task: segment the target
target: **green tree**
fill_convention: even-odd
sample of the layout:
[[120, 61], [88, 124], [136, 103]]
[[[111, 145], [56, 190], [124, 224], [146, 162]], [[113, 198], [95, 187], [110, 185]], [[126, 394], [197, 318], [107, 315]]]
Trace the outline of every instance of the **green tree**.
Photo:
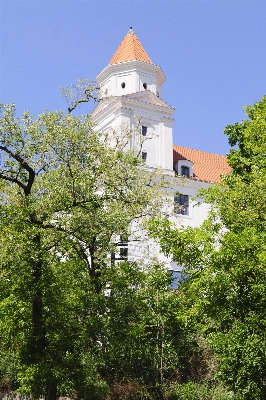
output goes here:
[[212, 205], [209, 218], [200, 228], [176, 229], [169, 222], [165, 221], [151, 225], [151, 232], [160, 242], [165, 252], [172, 255], [184, 266], [187, 279], [185, 285], [187, 296], [193, 300], [191, 311], [197, 314], [201, 320], [201, 325], [205, 321], [204, 329], [219, 361], [219, 374], [229, 387], [240, 394], [242, 399], [266, 399], [266, 314], [265, 310], [266, 292], [265, 278], [266, 274], [266, 184], [266, 96], [259, 103], [246, 107], [247, 119], [240, 123], [226, 127], [225, 132], [232, 147], [227, 159], [232, 169], [232, 174], [223, 177], [221, 184], [214, 185], [200, 194]]
[[[42, 395], [48, 400], [54, 400], [58, 394], [84, 396], [89, 387], [91, 400], [94, 388], [99, 397], [105, 389], [97, 375], [97, 362], [94, 358], [93, 351], [101, 325], [102, 301], [107, 278], [113, 237], [125, 233], [132, 221], [150, 214], [159, 193], [155, 187], [158, 183], [158, 177], [153, 178], [144, 168], [140, 159], [129, 151], [124, 151], [125, 144], [131, 133], [115, 132], [96, 133], [89, 116], [75, 117], [70, 113], [84, 98], [74, 100], [67, 116], [62, 112], [44, 112], [35, 120], [26, 111], [21, 119], [16, 117], [14, 105], [0, 106], [0, 231], [1, 276], [0, 301], [0, 344], [2, 360], [11, 359], [10, 366], [4, 372], [14, 379], [21, 392], [31, 394], [36, 398]], [[93, 88], [86, 92], [85, 101], [94, 96]], [[108, 144], [116, 139], [113, 148]], [[96, 384], [92, 386], [92, 379], [96, 379]], [[0, 363], [0, 370], [6, 367]]]
[[162, 393], [164, 386], [175, 380], [186, 381], [187, 377], [191, 372], [191, 359], [199, 347], [195, 340], [196, 324], [184, 317], [186, 305], [186, 300], [181, 292], [170, 288], [172, 279], [171, 274], [161, 266], [152, 264], [143, 268], [134, 263], [123, 263], [110, 269], [109, 294], [105, 299], [106, 303], [106, 311], [103, 317], [103, 322], [100, 351], [104, 360], [101, 370], [101, 375], [112, 386], [117, 383], [126, 386], [129, 382], [134, 382], [147, 390], [153, 398], [162, 398]]

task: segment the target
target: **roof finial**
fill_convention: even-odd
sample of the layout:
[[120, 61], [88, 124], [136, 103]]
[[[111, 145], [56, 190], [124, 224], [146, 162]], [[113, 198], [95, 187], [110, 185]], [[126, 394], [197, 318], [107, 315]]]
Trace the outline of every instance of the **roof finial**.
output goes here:
[[128, 34], [134, 34], [132, 27], [131, 26], [128, 32]]

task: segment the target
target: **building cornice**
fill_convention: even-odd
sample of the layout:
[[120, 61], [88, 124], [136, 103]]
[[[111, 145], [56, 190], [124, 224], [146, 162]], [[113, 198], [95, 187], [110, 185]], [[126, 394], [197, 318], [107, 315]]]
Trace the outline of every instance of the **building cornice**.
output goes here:
[[[105, 119], [109, 115], [115, 112], [117, 113], [120, 108], [124, 108], [124, 110], [130, 110], [134, 110], [140, 108], [144, 110], [156, 113], [160, 110], [160, 114], [166, 114], [161, 117], [161, 120], [166, 117], [165, 121], [172, 124], [174, 120], [170, 118], [172, 114], [176, 111], [172, 108], [154, 104], [146, 102], [142, 100], [125, 95], [126, 96], [117, 96], [115, 100], [106, 107], [105, 107], [98, 113], [94, 117], [92, 113], [93, 120], [98, 122]], [[129, 111], [125, 112], [129, 115]]]
[[158, 65], [146, 63], [147, 62], [136, 60], [132, 60], [134, 61], [130, 61], [114, 64], [110, 64], [106, 67], [97, 75], [96, 79], [99, 85], [100, 85], [105, 82], [105, 81], [110, 75], [120, 73], [118, 72], [123, 72], [127, 71], [130, 72], [139, 70], [139, 69], [154, 73], [155, 71], [156, 73], [158, 83], [160, 86], [164, 83], [166, 79], [164, 74], [162, 70]]

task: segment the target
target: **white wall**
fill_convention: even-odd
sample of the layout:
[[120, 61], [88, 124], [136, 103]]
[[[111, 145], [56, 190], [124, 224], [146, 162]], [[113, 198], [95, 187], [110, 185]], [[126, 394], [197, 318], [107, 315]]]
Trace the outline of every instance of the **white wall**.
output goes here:
[[[207, 182], [195, 181], [191, 179], [184, 179], [177, 177], [173, 179], [173, 184], [169, 189], [169, 193], [172, 203], [171, 209], [168, 209], [168, 214], [170, 214], [170, 220], [176, 228], [181, 227], [199, 227], [208, 216], [209, 206], [205, 203], [201, 203], [199, 207], [197, 205], [199, 198], [192, 199], [197, 193], [199, 189], [211, 186]], [[129, 261], [135, 261], [142, 262], [144, 265], [150, 263], [153, 259], [164, 264], [169, 270], [180, 270], [180, 267], [173, 261], [171, 257], [166, 257], [162, 252], [161, 254], [159, 245], [153, 240], [147, 237], [146, 232], [139, 230], [138, 225], [133, 226], [133, 231], [137, 232], [132, 241], [129, 242]], [[189, 215], [187, 216], [180, 215], [174, 213], [174, 196], [176, 192], [188, 195], [189, 197]]]
[[[108, 91], [109, 99], [103, 100], [100, 111], [92, 117], [98, 123], [96, 130], [103, 131], [109, 128], [117, 129], [118, 135], [121, 127], [125, 126], [132, 129], [136, 129], [136, 117], [140, 117], [140, 128], [128, 145], [128, 149], [139, 146], [141, 139], [145, 139], [142, 145], [142, 150], [148, 153], [146, 163], [148, 167], [153, 168], [161, 167], [169, 176], [174, 176], [173, 163], [173, 156], [172, 119], [173, 109], [154, 96], [161, 95], [161, 89], [165, 79], [162, 70], [158, 66], [140, 61], [129, 61], [124, 63], [109, 65], [97, 76], [97, 81], [100, 86]], [[171, 214], [170, 219], [176, 226], [193, 227], [200, 226], [207, 217], [208, 211], [208, 204], [202, 204], [196, 208], [197, 200], [191, 198], [196, 195], [199, 189], [208, 187], [209, 183], [176, 177], [169, 188], [169, 195], [172, 200], [169, 212]], [[170, 270], [178, 267], [172, 260], [161, 253], [158, 245], [146, 235], [145, 231], [140, 231], [138, 235], [130, 240], [128, 247], [130, 261], [140, 261], [146, 264], [155, 258], [166, 265]], [[189, 196], [189, 212], [186, 216], [174, 214], [174, 197], [176, 192]], [[177, 172], [181, 174], [181, 164], [189, 166], [193, 176], [193, 165], [189, 161], [176, 164]], [[146, 138], [141, 137], [141, 125], [148, 127]], [[143, 88], [143, 83], [147, 83], [147, 88]], [[121, 88], [122, 83], [125, 83], [125, 88]]]
[[[137, 145], [143, 140], [142, 149], [143, 151], [147, 152], [147, 166], [152, 167], [159, 167], [173, 172], [173, 147], [172, 128], [173, 120], [169, 117], [172, 111], [168, 112], [168, 117], [166, 113], [157, 106], [156, 107], [146, 103], [145, 108], [143, 105], [145, 101], [139, 101], [127, 98], [126, 99], [122, 98], [121, 101], [117, 100], [116, 106], [118, 107], [112, 110], [109, 106], [104, 109], [102, 114], [93, 119], [98, 122], [96, 129], [102, 131], [110, 127], [119, 131], [121, 127], [127, 126], [135, 130], [136, 126], [136, 118], [140, 116], [140, 123], [139, 130], [140, 140], [134, 140], [131, 144], [133, 147]], [[141, 129], [142, 125], [147, 127], [147, 133], [146, 137], [141, 137]]]
[[[109, 65], [96, 77], [98, 85], [100, 86], [103, 91], [107, 90], [108, 96], [120, 96], [147, 90], [149, 90], [156, 95], [162, 96], [162, 85], [165, 81], [165, 77], [160, 67], [155, 65], [136, 60], [110, 65]], [[122, 88], [121, 85], [124, 81], [126, 87]], [[142, 86], [145, 82], [147, 85], [146, 89]]]

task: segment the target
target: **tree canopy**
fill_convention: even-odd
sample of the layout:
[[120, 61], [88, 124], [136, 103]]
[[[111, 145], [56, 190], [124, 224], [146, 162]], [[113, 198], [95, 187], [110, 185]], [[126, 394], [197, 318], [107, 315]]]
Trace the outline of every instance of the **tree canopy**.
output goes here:
[[95, 319], [92, 310], [101, 306], [101, 295], [106, 288], [113, 238], [126, 233], [132, 221], [151, 213], [151, 206], [155, 207], [159, 192], [150, 173], [143, 168], [141, 160], [129, 151], [124, 150], [126, 135], [115, 137], [117, 145], [109, 147], [113, 132], [95, 132], [90, 116], [78, 117], [60, 112], [45, 112], [35, 119], [27, 112], [20, 118], [16, 117], [14, 105], [2, 105], [0, 109], [0, 236], [1, 271], [0, 308], [1, 321], [0, 327], [2, 360], [10, 358], [15, 366], [8, 374], [16, 373], [15, 379], [22, 393], [31, 393], [35, 398], [45, 394], [47, 399], [55, 399], [58, 392], [68, 394], [75, 391], [81, 395], [91, 383], [88, 377], [92, 376], [94, 362], [90, 350], [99, 323]]
[[183, 266], [186, 279], [184, 289], [191, 300], [190, 312], [198, 317], [200, 325], [217, 357], [219, 365], [219, 374], [225, 383], [245, 400], [265, 399], [266, 395], [266, 328], [266, 315], [265, 311], [266, 293], [265, 277], [266, 273], [266, 229], [266, 184], [266, 96], [252, 106], [246, 106], [247, 120], [226, 127], [225, 132], [232, 147], [228, 156], [228, 162], [232, 169], [232, 174], [223, 176], [220, 184], [214, 185], [200, 194], [211, 205], [209, 219], [199, 228], [176, 229], [169, 221], [157, 220], [150, 225], [151, 235], [160, 241], [162, 248], [166, 254], [170, 254]]
[[[159, 172], [148, 171], [139, 156], [140, 152], [128, 150], [127, 144], [133, 134], [142, 137], [141, 132], [124, 127], [98, 132], [89, 115], [73, 117], [72, 112], [80, 103], [101, 98], [97, 87], [81, 80], [75, 87], [77, 96], [68, 87], [64, 92], [69, 101], [68, 112], [44, 112], [35, 119], [27, 112], [19, 118], [13, 105], [0, 105], [0, 384], [34, 398], [44, 396], [46, 400], [54, 400], [60, 395], [72, 398], [96, 400], [137, 399], [223, 399], [265, 399], [265, 375], [265, 208], [266, 98], [246, 110], [248, 119], [225, 130], [233, 147], [228, 157], [233, 173], [222, 178], [222, 182], [200, 193], [210, 205], [210, 216], [200, 228], [176, 228], [166, 219], [158, 218], [164, 198], [165, 176]], [[153, 259], [148, 266], [128, 261], [114, 264], [111, 254], [116, 251], [116, 242], [130, 234], [130, 227], [147, 220], [151, 236], [160, 242], [162, 250], [176, 259], [184, 268], [183, 281], [176, 290], [171, 289], [172, 276]]]

